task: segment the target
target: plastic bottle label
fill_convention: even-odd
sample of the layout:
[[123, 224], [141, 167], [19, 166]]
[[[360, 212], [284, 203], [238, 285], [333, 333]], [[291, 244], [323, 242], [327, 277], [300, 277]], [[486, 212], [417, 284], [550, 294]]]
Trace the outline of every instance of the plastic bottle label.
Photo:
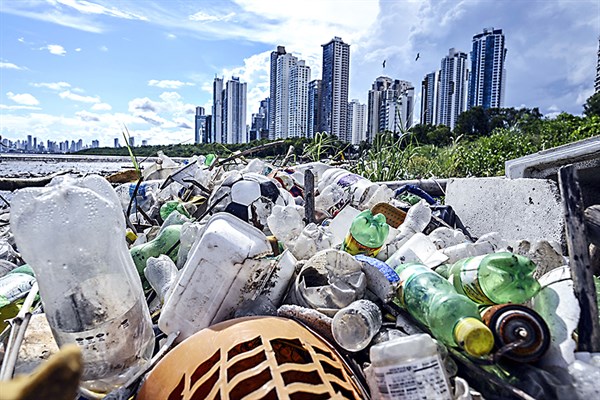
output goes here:
[[361, 179], [361, 177], [357, 175], [353, 174], [347, 174], [342, 177], [342, 178], [338, 180], [337, 184], [342, 187], [348, 187], [357, 182]]
[[460, 272], [460, 283], [465, 294], [473, 301], [480, 304], [494, 304], [483, 291], [479, 282], [479, 266], [481, 259], [486, 256], [479, 256], [467, 261], [463, 266]]
[[405, 400], [446, 399], [450, 400], [451, 398], [449, 387], [439, 357], [436, 355], [421, 358], [408, 363], [382, 367], [374, 367], [374, 375], [378, 390], [383, 400], [395, 400], [400, 399]]

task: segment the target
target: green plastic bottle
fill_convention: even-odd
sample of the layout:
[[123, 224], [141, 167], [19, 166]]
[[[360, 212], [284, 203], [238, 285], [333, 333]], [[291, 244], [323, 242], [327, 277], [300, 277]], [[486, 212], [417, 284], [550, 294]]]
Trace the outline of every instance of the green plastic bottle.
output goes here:
[[175, 211], [177, 211], [181, 214], [188, 218], [191, 217], [184, 205], [185, 204], [176, 200], [168, 201], [161, 206], [159, 213], [164, 222], [169, 215]]
[[363, 254], [373, 257], [377, 254], [383, 245], [389, 233], [389, 226], [386, 222], [386, 217], [382, 214], [377, 214], [373, 216], [370, 210], [365, 210], [357, 215], [352, 222], [350, 229], [342, 245], [342, 250], [347, 252], [352, 255]]
[[130, 249], [130, 253], [132, 257], [137, 270], [141, 277], [144, 289], [149, 289], [150, 285], [146, 280], [143, 272], [146, 267], [147, 260], [151, 257], [157, 257], [162, 254], [166, 254], [170, 258], [176, 263], [177, 261], [178, 251], [180, 243], [181, 225], [171, 225], [163, 229], [156, 238], [149, 242], [135, 246]]
[[532, 298], [540, 289], [540, 284], [533, 276], [536, 266], [532, 261], [525, 257], [508, 252], [500, 252], [481, 256], [471, 257], [460, 260], [451, 266], [449, 272], [449, 280], [454, 286], [458, 293], [465, 295], [477, 303], [486, 305], [512, 303], [521, 304]]
[[428, 327], [434, 336], [445, 344], [454, 347], [460, 347], [467, 353], [476, 357], [486, 356], [492, 349], [494, 344], [493, 335], [489, 328], [482, 322], [477, 305], [465, 296], [458, 294], [447, 280], [423, 265], [415, 263], [399, 265], [395, 270], [400, 278], [400, 285], [398, 290], [396, 303], [407, 310], [416, 320]]

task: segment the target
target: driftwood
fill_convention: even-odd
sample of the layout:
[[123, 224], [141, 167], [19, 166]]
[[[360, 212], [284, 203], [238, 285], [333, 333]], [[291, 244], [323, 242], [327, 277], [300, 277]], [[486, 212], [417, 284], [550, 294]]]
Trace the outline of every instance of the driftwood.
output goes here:
[[307, 168], [304, 175], [304, 183], [305, 205], [305, 217], [307, 225], [315, 222], [315, 195], [314, 182], [315, 180], [313, 172]]
[[578, 331], [579, 336], [578, 351], [595, 352], [600, 351], [600, 327], [595, 287], [590, 259], [588, 238], [586, 228], [581, 190], [579, 186], [577, 171], [572, 164], [560, 168], [558, 174], [563, 206], [568, 250], [575, 295], [578, 300], [581, 310]]
[[55, 177], [67, 174], [73, 172], [72, 170], [58, 172], [47, 176], [42, 177], [30, 178], [0, 178], [0, 190], [8, 191], [12, 191], [28, 187], [42, 187], [46, 185]]

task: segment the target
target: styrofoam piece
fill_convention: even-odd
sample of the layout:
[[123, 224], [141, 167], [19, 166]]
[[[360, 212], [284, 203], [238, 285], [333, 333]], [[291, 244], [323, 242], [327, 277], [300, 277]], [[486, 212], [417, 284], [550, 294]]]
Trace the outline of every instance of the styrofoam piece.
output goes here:
[[177, 341], [182, 341], [196, 332], [217, 322], [225, 314], [224, 310], [235, 306], [241, 294], [233, 291], [233, 286], [240, 287], [249, 280], [260, 264], [253, 263], [252, 267], [243, 264], [246, 260], [270, 253], [271, 247], [266, 237], [261, 231], [228, 213], [217, 213], [209, 220], [203, 233], [192, 247], [185, 265], [171, 295], [164, 306], [159, 322], [160, 329], [167, 334], [177, 331], [181, 332]]
[[573, 290], [573, 282], [571, 278], [570, 269], [566, 266], [552, 270], [538, 279], [542, 288], [532, 300], [532, 308], [539, 313], [548, 325], [551, 333], [551, 344], [544, 357], [540, 359], [539, 364], [544, 367], [555, 366], [566, 368], [575, 361], [574, 353], [576, 344], [572, 337], [573, 331], [577, 328], [580, 314], [580, 307]]

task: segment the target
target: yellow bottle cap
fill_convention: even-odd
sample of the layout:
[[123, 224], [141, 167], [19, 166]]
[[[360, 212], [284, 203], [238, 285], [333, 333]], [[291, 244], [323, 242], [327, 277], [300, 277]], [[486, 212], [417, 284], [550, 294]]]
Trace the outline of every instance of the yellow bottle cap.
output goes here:
[[133, 243], [138, 237], [132, 230], [128, 229], [126, 231], [126, 239], [127, 239], [129, 243]]
[[454, 336], [457, 343], [470, 355], [477, 357], [485, 356], [491, 351], [494, 345], [494, 341], [493, 334], [487, 326], [477, 319], [472, 317], [468, 317], [459, 321], [454, 328]]

